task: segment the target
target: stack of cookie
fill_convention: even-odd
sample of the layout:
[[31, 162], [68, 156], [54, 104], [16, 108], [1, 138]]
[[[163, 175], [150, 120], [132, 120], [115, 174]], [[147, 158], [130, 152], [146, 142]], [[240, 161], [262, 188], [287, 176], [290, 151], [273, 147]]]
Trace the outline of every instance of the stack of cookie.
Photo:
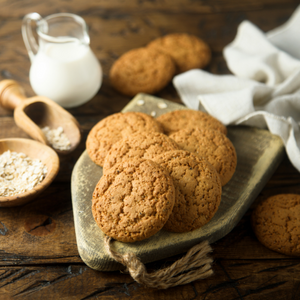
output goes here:
[[86, 142], [87, 151], [93, 162], [103, 167], [103, 175], [96, 186], [93, 194], [92, 205], [93, 216], [97, 224], [105, 234], [123, 242], [133, 242], [142, 240], [151, 236], [163, 228], [168, 231], [177, 232], [187, 232], [197, 229], [209, 222], [218, 209], [221, 200], [222, 186], [228, 182], [235, 171], [237, 159], [234, 147], [226, 135], [227, 131], [226, 127], [217, 120], [203, 112], [190, 110], [179, 110], [164, 114], [155, 119], [148, 115], [140, 112], [131, 112], [114, 114], [102, 120], [91, 129]]
[[201, 39], [193, 35], [181, 33], [175, 33], [158, 38], [152, 41], [145, 47], [137, 48], [129, 51], [122, 55], [113, 65], [109, 75], [112, 86], [121, 93], [130, 96], [134, 96], [138, 93], [142, 92], [150, 94], [156, 93], [163, 88], [170, 82], [174, 75], [196, 68], [203, 68], [207, 66], [211, 59], [211, 51], [208, 45]]

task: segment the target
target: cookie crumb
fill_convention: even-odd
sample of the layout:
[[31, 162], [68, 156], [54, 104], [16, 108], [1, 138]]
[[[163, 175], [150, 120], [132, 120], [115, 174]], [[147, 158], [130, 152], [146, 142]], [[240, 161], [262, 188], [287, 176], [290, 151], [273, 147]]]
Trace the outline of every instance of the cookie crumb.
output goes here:
[[143, 106], [145, 102], [143, 101], [145, 100], [140, 99], [142, 100], [138, 100], [137, 103], [138, 106]]
[[167, 104], [163, 102], [159, 102], [157, 106], [161, 109], [163, 109], [167, 108]]

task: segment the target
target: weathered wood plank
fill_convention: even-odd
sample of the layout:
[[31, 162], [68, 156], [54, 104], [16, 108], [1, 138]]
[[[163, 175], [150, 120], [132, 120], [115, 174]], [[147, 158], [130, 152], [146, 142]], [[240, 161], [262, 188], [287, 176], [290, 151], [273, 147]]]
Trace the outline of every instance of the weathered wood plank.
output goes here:
[[0, 267], [0, 296], [2, 300], [6, 296], [16, 299], [43, 299], [46, 294], [48, 299], [61, 299], [66, 295], [66, 299], [143, 299], [147, 300], [154, 299], [178, 300], [185, 299], [245, 299], [249, 300], [260, 299], [298, 299], [300, 295], [300, 261], [288, 259], [279, 260], [229, 260], [217, 259], [214, 265], [214, 276], [204, 280], [166, 290], [147, 289], [133, 281], [130, 276], [118, 272], [108, 273], [94, 271], [83, 265], [79, 264], [43, 267], [39, 266], [7, 267]]
[[34, 201], [20, 207], [12, 208], [2, 208], [0, 211], [0, 246], [0, 257], [1, 265], [35, 264], [44, 263], [49, 263], [82, 262], [78, 255], [77, 246], [74, 231], [73, 216], [69, 190], [65, 184], [56, 184], [51, 186]]

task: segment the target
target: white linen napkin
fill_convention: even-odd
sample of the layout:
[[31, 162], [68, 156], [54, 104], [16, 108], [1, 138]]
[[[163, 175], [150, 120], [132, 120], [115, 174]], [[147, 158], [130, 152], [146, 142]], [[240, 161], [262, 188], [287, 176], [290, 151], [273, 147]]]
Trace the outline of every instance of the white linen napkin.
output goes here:
[[266, 127], [274, 134], [280, 136], [285, 146], [287, 154], [292, 164], [300, 171], [300, 45], [300, 5], [289, 20], [283, 25], [265, 34], [251, 22], [245, 20], [239, 25], [237, 34], [233, 42], [225, 47], [223, 53], [229, 69], [235, 75], [216, 75], [196, 69], [174, 76], [173, 83], [182, 100], [189, 108], [202, 110], [207, 112], [218, 119], [226, 125], [233, 124], [240, 124], [261, 127]]

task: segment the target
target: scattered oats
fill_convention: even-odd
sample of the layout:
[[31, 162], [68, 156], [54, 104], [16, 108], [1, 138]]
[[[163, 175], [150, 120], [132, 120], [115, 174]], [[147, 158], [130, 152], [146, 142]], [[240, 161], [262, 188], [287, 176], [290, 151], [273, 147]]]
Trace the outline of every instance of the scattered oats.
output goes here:
[[152, 111], [151, 114], [152, 117], [155, 117], [156, 115], [156, 111]]
[[29, 158], [26, 154], [22, 153], [12, 152], [9, 150], [0, 155], [0, 197], [4, 197], [11, 196], [18, 194], [23, 193], [32, 189], [38, 184], [43, 181], [47, 173], [47, 168], [41, 161], [37, 159], [33, 159]]
[[161, 109], [163, 109], [167, 108], [167, 104], [163, 102], [159, 102], [157, 106]]
[[71, 148], [71, 144], [68, 138], [64, 132], [63, 128], [61, 126], [56, 129], [51, 129], [47, 126], [43, 128], [42, 129], [42, 130], [45, 135], [48, 142], [54, 149], [61, 150], [68, 150]]
[[144, 100], [140, 99], [142, 100], [138, 100], [137, 103], [137, 105], [140, 106], [144, 105], [145, 101], [144, 103]]

